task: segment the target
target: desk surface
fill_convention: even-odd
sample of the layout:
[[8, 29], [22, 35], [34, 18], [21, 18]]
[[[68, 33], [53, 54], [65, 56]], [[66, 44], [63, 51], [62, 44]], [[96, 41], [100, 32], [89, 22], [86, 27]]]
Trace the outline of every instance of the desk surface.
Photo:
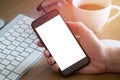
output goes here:
[[[23, 80], [118, 80], [120, 79], [120, 75], [118, 74], [111, 73], [95, 75], [76, 74], [69, 76], [71, 77], [66, 78], [62, 77], [59, 73], [55, 73], [51, 70], [49, 66], [46, 62], [46, 60], [44, 57], [41, 62], [40, 60], [32, 69], [31, 69], [20, 79]], [[13, 0], [15, 1], [7, 0], [0, 0], [0, 18], [4, 19], [6, 23], [7, 23], [15, 17], [16, 15], [21, 13], [34, 18], [36, 19], [37, 18], [42, 15], [40, 13], [36, 11], [36, 8], [42, 0]], [[103, 29], [96, 33], [97, 36], [101, 39], [113, 39], [120, 40], [120, 16], [119, 16], [112, 21], [106, 24], [103, 28]], [[64, 8], [63, 12], [63, 16], [64, 16], [66, 20], [74, 20], [74, 19], [70, 17], [73, 16], [72, 11], [69, 15], [64, 12], [65, 11], [69, 10], [68, 9], [68, 6], [67, 8]], [[116, 5], [120, 5], [120, 0], [112, 0], [112, 3]], [[71, 10], [72, 9], [69, 9], [70, 12]], [[112, 11], [111, 13], [113, 13]], [[70, 8], [70, 5], [69, 7]]]

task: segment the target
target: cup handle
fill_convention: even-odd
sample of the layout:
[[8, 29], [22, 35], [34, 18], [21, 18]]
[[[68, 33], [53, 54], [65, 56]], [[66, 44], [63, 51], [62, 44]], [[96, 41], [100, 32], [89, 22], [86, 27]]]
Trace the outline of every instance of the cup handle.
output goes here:
[[117, 13], [109, 18], [108, 21], [109, 22], [116, 18], [116, 17], [120, 15], [120, 7], [116, 5], [112, 5], [111, 8], [112, 9], [117, 9], [119, 11]]

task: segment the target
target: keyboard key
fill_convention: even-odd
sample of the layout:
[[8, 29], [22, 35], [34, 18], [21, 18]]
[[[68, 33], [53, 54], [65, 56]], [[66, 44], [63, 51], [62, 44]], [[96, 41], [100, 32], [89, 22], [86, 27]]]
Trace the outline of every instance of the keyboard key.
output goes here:
[[28, 47], [24, 50], [30, 53], [34, 50], [33, 49], [29, 47]]
[[27, 21], [29, 18], [26, 16], [25, 15], [22, 19], [22, 20]]
[[36, 38], [34, 41], [34, 43], [37, 43], [39, 40], [40, 42], [40, 40]]
[[6, 49], [2, 52], [6, 54], [7, 54], [7, 55], [11, 53], [12, 52], [8, 49]]
[[11, 61], [15, 59], [15, 57], [11, 55], [9, 55], [5, 58]]
[[30, 34], [34, 31], [30, 29], [26, 29], [28, 30], [24, 31]]
[[0, 63], [2, 60], [3, 59], [0, 59]]
[[32, 39], [36, 39], [38, 37], [36, 35], [32, 34], [28, 37]]
[[15, 39], [15, 37], [11, 36], [10, 35], [7, 39], [11, 41], [14, 41]]
[[27, 39], [26, 37], [25, 42], [30, 44], [30, 42], [31, 44], [33, 40], [28, 38]]
[[4, 80], [5, 76], [1, 74], [0, 75], [0, 80]]
[[20, 25], [16, 24], [12, 27], [16, 29], [20, 27], [18, 26]]
[[20, 38], [19, 36], [16, 40], [20, 42], [23, 42], [25, 38], [24, 38], [20, 36]]
[[19, 27], [16, 31], [20, 33], [23, 33], [24, 31], [24, 29], [20, 28]]
[[0, 44], [0, 49], [5, 49], [7, 46], [3, 44]]
[[14, 51], [10, 54], [14, 56], [18, 56], [20, 53], [21, 52], [15, 51]]
[[26, 38], [30, 35], [29, 34], [24, 32], [24, 33], [21, 34], [22, 37]]
[[20, 25], [24, 23], [24, 21], [20, 20], [19, 20], [17, 24]]
[[11, 41], [7, 40], [5, 40], [4, 39], [3, 44], [8, 45], [10, 45]]
[[13, 60], [11, 64], [15, 66], [18, 66], [20, 62], [19, 62], [15, 60]]
[[19, 45], [22, 47], [27, 48], [29, 44], [25, 42], [24, 42]]
[[25, 21], [25, 23], [31, 25], [31, 24], [33, 21], [33, 19], [27, 19], [29, 20]]
[[7, 55], [0, 53], [0, 58], [3, 59], [7, 56]]
[[28, 69], [29, 64], [32, 64], [34, 60], [40, 56], [40, 53], [38, 57], [38, 53], [34, 53], [32, 54], [25, 59], [22, 63], [22, 64], [19, 65], [14, 71], [19, 74], [21, 74], [27, 67]]
[[21, 27], [22, 28], [26, 30], [26, 28], [27, 30], [29, 26], [26, 24], [22, 24]]
[[10, 74], [8, 77], [9, 78], [12, 80], [16, 80], [19, 75], [13, 72], [11, 73]]
[[21, 56], [17, 56], [16, 60], [21, 61], [23, 61], [25, 58]]
[[11, 62], [8, 60], [3, 60], [1, 63], [5, 65], [7, 65]]
[[34, 43], [33, 42], [30, 46], [30, 47], [35, 49], [36, 47], [37, 49], [37, 45]]
[[9, 45], [7, 48], [11, 50], [14, 50], [16, 47], [13, 45]]
[[16, 51], [23, 52], [24, 48], [23, 48], [19, 46], [16, 48]]
[[14, 32], [11, 34], [16, 37], [19, 37], [20, 33]]
[[3, 80], [11, 80], [7, 78], [6, 78]]
[[34, 53], [39, 54], [43, 54], [39, 51], [35, 50]]
[[0, 65], [0, 70], [3, 70], [5, 67], [5, 65], [1, 64]]
[[3, 35], [1, 38], [0, 36], [0, 40], [1, 42], [5, 40], [5, 37]]
[[11, 34], [7, 32], [7, 33], [4, 34], [5, 37], [7, 37]]
[[21, 43], [20, 42], [16, 40], [11, 43], [16, 46], [17, 46]]
[[9, 70], [5, 69], [1, 72], [1, 73], [5, 75], [7, 75], [11, 72]]
[[11, 33], [13, 33], [15, 30], [11, 28], [9, 31]]
[[14, 66], [10, 64], [10, 66], [9, 64], [6, 68], [11, 71], [16, 68], [14, 67], [16, 66]]
[[20, 55], [24, 57], [26, 57], [30, 54], [27, 52], [22, 52]]

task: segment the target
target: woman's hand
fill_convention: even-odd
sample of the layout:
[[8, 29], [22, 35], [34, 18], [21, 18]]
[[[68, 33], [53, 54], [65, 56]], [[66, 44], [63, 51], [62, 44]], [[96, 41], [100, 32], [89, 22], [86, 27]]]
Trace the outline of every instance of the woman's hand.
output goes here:
[[[88, 56], [90, 59], [90, 63], [88, 65], [81, 69], [77, 71], [78, 73], [93, 74], [103, 73], [107, 72], [106, 61], [107, 58], [106, 57], [107, 54], [106, 53], [107, 47], [106, 49], [105, 45], [103, 45], [93, 32], [82, 23], [80, 22], [67, 22], [68, 26], [76, 37], [78, 42], [80, 43], [85, 52]], [[46, 50], [44, 50], [44, 54], [47, 59], [48, 64], [50, 65], [53, 71], [57, 72], [59, 71], [59, 67], [58, 66], [55, 62], [53, 58], [53, 57], [50, 56], [50, 53]], [[39, 46], [42, 46], [41, 42], [40, 41], [36, 44]]]

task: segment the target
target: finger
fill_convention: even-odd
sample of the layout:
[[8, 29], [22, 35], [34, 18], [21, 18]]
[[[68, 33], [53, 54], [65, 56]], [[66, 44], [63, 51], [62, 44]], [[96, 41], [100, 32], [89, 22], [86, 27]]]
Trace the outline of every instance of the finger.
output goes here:
[[52, 66], [52, 70], [55, 72], [59, 72], [59, 68], [57, 64], [55, 64]]
[[39, 41], [38, 40], [37, 45], [40, 47], [44, 47], [42, 43]]
[[44, 52], [44, 56], [48, 58], [49, 56], [50, 58], [50, 54], [45, 48]]
[[49, 57], [47, 60], [48, 64], [53, 65], [55, 62], [56, 61], [52, 58], [54, 57]]

